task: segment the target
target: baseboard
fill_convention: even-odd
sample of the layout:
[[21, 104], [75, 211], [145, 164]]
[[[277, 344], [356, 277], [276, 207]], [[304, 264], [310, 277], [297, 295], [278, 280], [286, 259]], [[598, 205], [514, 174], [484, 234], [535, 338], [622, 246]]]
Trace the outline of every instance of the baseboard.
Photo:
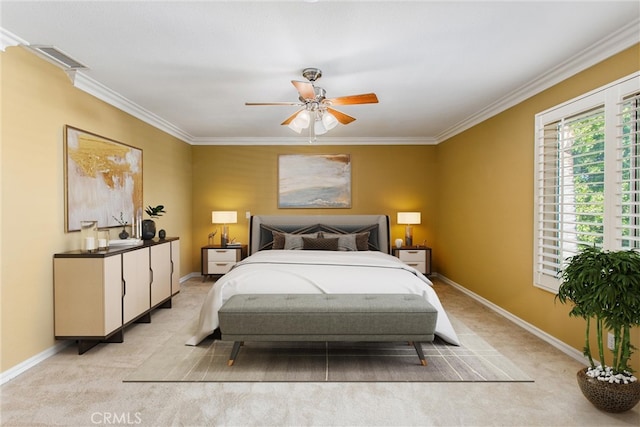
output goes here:
[[198, 277], [202, 277], [202, 274], [199, 272], [192, 272], [187, 275], [183, 277], [180, 279], [180, 283], [182, 283], [190, 279]]
[[184, 277], [182, 281], [181, 279], [181, 283], [184, 281], [186, 281], [193, 278], [201, 278], [202, 276], [201, 272], [197, 271], [199, 272], [192, 272], [185, 276]]
[[459, 290], [480, 303], [534, 335], [581, 363], [585, 364], [585, 359], [582, 353], [560, 340], [516, 316], [497, 305], [467, 289], [461, 285], [442, 275], [436, 273], [433, 275], [447, 284]]
[[55, 345], [32, 357], [0, 374], [0, 385], [4, 384], [14, 378], [48, 358], [63, 350], [70, 345], [75, 343], [72, 341], [57, 342]]

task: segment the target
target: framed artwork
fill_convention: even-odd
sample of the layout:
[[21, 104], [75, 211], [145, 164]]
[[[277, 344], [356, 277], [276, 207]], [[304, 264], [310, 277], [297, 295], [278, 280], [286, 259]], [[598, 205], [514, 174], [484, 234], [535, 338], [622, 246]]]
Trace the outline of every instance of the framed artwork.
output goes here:
[[65, 231], [79, 231], [81, 221], [98, 221], [98, 227], [110, 227], [121, 226], [120, 221], [125, 221], [129, 224], [133, 224], [133, 219], [137, 212], [141, 214], [143, 206], [142, 188], [142, 150], [65, 124], [64, 130], [65, 190]]
[[280, 155], [278, 161], [278, 208], [351, 208], [351, 160], [349, 154], [333, 154], [331, 155]]

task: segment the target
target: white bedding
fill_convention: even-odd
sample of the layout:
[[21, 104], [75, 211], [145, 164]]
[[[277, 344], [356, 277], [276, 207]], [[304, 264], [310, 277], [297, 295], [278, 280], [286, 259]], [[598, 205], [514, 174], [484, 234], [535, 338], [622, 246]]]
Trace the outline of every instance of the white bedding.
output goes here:
[[459, 345], [458, 338], [429, 279], [413, 268], [403, 263], [396, 257], [377, 251], [344, 252], [332, 251], [287, 250], [259, 251], [239, 263], [229, 272], [220, 278], [211, 289], [202, 305], [198, 325], [193, 335], [185, 344], [196, 345], [213, 332], [218, 326], [218, 311], [225, 301], [235, 294], [261, 293], [404, 293], [421, 295], [438, 310], [438, 315], [435, 334], [451, 344]]

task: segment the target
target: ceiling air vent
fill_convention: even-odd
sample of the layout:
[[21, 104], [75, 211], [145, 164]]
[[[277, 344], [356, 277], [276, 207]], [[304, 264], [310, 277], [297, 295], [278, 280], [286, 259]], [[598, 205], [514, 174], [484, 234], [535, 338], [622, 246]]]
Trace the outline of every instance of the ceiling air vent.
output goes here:
[[87, 67], [81, 63], [75, 60], [53, 46], [32, 45], [28, 47], [34, 51], [34, 52], [58, 65], [65, 69], [70, 69], [74, 70], [83, 69], [87, 69]]

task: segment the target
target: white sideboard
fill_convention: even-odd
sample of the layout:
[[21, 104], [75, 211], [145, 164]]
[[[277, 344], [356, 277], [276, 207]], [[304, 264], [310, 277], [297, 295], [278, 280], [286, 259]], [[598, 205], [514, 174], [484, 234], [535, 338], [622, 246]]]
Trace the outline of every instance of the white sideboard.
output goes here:
[[124, 328], [134, 322], [151, 322], [151, 310], [158, 308], [171, 308], [171, 297], [179, 292], [180, 250], [178, 237], [169, 239], [144, 241], [140, 246], [126, 247], [112, 247], [107, 250], [91, 253], [72, 251], [54, 255], [54, 333], [56, 339], [72, 339], [78, 341], [78, 348], [80, 355], [100, 342], [122, 342], [124, 338]]

